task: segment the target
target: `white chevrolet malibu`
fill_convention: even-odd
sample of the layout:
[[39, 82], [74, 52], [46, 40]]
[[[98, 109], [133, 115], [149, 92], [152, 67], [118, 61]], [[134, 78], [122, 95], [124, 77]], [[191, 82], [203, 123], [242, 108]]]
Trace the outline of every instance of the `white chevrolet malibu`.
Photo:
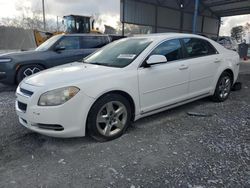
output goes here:
[[205, 97], [210, 96], [214, 101], [221, 102], [228, 98], [232, 86], [238, 77], [239, 67], [239, 57], [237, 53], [226, 49], [212, 40], [197, 35], [187, 34], [168, 33], [139, 36], [119, 40], [108, 45], [84, 59], [84, 61], [57, 67], [38, 73], [23, 80], [17, 89], [16, 111], [21, 124], [33, 131], [46, 135], [58, 137], [77, 137], [84, 136], [87, 132], [95, 139], [104, 141], [114, 139], [122, 135], [132, 122], [146, 116]]

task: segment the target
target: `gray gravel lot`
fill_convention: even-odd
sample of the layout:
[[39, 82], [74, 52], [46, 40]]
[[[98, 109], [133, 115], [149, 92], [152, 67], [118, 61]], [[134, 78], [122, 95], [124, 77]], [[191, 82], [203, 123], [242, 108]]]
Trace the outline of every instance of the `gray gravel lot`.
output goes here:
[[[51, 138], [34, 133], [24, 128], [18, 123], [14, 108], [15, 95], [13, 87], [0, 86], [0, 187], [121, 187], [197, 187], [250, 187], [250, 69], [250, 64], [241, 65], [241, 74], [239, 79], [244, 84], [241, 91], [232, 92], [230, 99], [223, 103], [214, 103], [207, 99], [203, 99], [162, 113], [145, 118], [134, 123], [124, 136], [116, 140], [104, 143], [98, 143], [88, 137], [83, 138], [63, 139]], [[189, 111], [207, 113], [211, 117], [188, 116]]]

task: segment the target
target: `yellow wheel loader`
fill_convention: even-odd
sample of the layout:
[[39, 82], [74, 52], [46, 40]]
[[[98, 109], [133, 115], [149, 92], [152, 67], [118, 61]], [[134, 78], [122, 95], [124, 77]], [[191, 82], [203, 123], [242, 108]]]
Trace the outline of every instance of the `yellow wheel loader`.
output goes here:
[[68, 15], [63, 17], [63, 23], [65, 27], [65, 30], [60, 32], [52, 32], [54, 33], [44, 31], [34, 30], [34, 36], [37, 47], [51, 37], [56, 35], [66, 33], [70, 34], [77, 33], [87, 33], [102, 34], [99, 30], [94, 28], [94, 24], [95, 20], [91, 17], [87, 16], [73, 15]]

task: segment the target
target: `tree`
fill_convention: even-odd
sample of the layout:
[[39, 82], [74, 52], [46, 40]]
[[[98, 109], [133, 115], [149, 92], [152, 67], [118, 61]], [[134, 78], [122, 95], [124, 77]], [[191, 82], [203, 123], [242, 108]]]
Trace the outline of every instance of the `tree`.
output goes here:
[[231, 30], [231, 37], [234, 37], [239, 43], [239, 41], [242, 42], [242, 38], [244, 34], [244, 27], [242, 26], [235, 26], [237, 27], [233, 27]]
[[247, 22], [244, 27], [244, 29], [246, 32], [250, 32], [250, 23]]
[[[30, 29], [34, 30], [35, 29], [39, 30], [43, 30], [43, 25], [42, 12], [38, 10], [32, 10], [30, 6], [25, 6], [22, 4], [17, 4], [16, 7], [17, 10], [20, 14], [20, 16], [17, 16], [13, 18], [10, 18], [6, 17], [1, 19], [0, 21], [0, 25], [11, 27], [22, 28], [26, 29]], [[46, 24], [46, 31], [51, 32], [57, 31], [57, 28], [56, 19], [49, 18], [49, 20], [47, 17]], [[59, 24], [59, 30], [62, 26], [62, 24]]]

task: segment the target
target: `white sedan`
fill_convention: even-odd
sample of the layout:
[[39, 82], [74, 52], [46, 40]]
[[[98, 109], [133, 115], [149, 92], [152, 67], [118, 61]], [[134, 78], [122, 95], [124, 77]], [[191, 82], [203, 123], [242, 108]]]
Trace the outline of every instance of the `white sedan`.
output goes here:
[[221, 102], [226, 100], [230, 93], [232, 85], [236, 82], [239, 70], [239, 57], [237, 53], [226, 49], [212, 40], [197, 35], [187, 34], [168, 33], [140, 36], [119, 40], [108, 45], [86, 58], [83, 62], [77, 62], [54, 68], [38, 73], [23, 80], [17, 89], [16, 111], [21, 124], [33, 131], [46, 135], [58, 137], [76, 137], [85, 136], [86, 132], [96, 139], [103, 141], [114, 139], [122, 135], [130, 124], [134, 121], [146, 116], [205, 97], [210, 96], [214, 101]]

